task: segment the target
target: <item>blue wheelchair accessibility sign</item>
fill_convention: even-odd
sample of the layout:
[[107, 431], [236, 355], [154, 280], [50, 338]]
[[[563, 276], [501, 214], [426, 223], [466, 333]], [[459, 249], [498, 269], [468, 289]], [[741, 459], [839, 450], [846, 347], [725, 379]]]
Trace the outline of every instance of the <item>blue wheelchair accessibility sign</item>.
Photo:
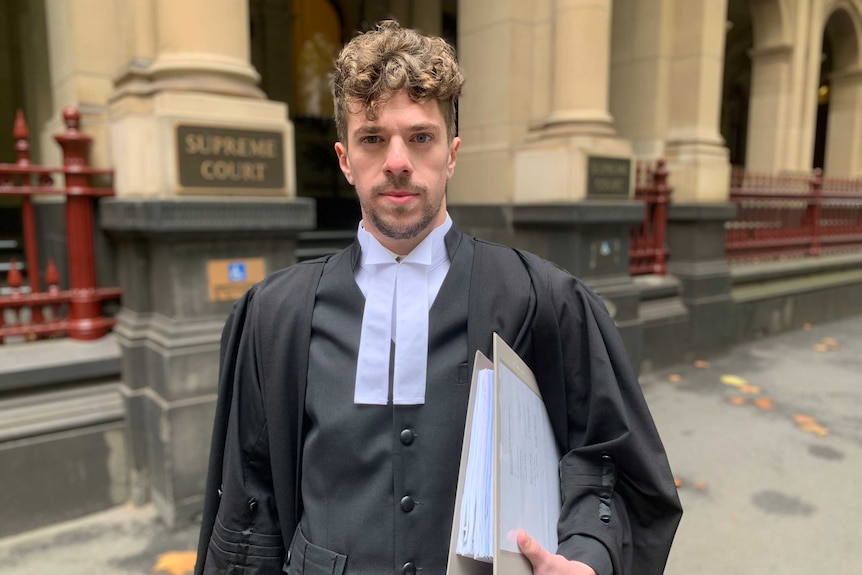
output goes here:
[[241, 262], [228, 263], [228, 277], [229, 281], [234, 282], [241, 282], [247, 280], [247, 274], [246, 263]]

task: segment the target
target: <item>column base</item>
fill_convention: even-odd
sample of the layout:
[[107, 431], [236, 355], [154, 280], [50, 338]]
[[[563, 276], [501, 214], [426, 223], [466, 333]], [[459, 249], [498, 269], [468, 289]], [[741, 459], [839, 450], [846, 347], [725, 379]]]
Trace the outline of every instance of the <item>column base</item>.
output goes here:
[[684, 140], [668, 140], [666, 148], [666, 155], [669, 184], [673, 191], [671, 201], [675, 203], [695, 203], [726, 202], [729, 196], [730, 174], [729, 152], [722, 142], [708, 141], [701, 139], [688, 139]]
[[[151, 499], [165, 523], [172, 527], [194, 523], [202, 503], [217, 390], [219, 342], [223, 326], [237, 297], [266, 274], [294, 264], [297, 234], [314, 227], [315, 213], [313, 200], [264, 198], [248, 199], [199, 198], [147, 199], [113, 198], [101, 200], [101, 225], [116, 241], [119, 251], [118, 265], [123, 308], [118, 316], [117, 335], [122, 348], [122, 394], [129, 420], [127, 442], [130, 447], [134, 499], [137, 504]], [[228, 263], [233, 264], [243, 278], [228, 273]]]
[[[274, 196], [296, 197], [294, 129], [288, 117], [286, 104], [249, 97], [245, 94], [203, 93], [207, 90], [192, 91], [177, 86], [162, 90], [153, 85], [152, 92], [133, 91], [129, 85], [116, 95], [111, 104], [111, 145], [116, 171], [114, 185], [117, 197], [147, 197], [154, 198], [187, 195]], [[186, 82], [188, 76], [170, 77], [165, 82]]]
[[735, 308], [731, 293], [732, 281], [724, 250], [724, 224], [735, 217], [737, 207], [733, 204], [717, 203], [713, 204], [672, 204], [669, 209], [667, 242], [670, 253], [668, 271], [682, 283], [682, 300], [689, 312], [688, 349], [695, 353], [713, 353], [725, 350], [735, 342], [736, 321]]
[[[515, 153], [513, 202], [519, 203], [575, 202], [587, 199], [630, 199], [634, 179], [631, 164], [632, 150], [629, 141], [609, 136], [585, 135], [573, 135], [566, 137], [544, 138], [528, 144]], [[597, 162], [616, 164], [625, 163], [625, 170], [606, 172], [597, 171]]]

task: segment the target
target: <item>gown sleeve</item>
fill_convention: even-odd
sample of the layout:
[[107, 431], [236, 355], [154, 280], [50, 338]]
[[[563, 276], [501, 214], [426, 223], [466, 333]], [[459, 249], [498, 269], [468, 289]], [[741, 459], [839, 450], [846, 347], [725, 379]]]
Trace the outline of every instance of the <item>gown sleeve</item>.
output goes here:
[[621, 338], [600, 297], [566, 271], [528, 254], [525, 258], [538, 291], [538, 307], [533, 325], [534, 369], [563, 455], [560, 465], [562, 505], [558, 530], [559, 554], [588, 563], [602, 575], [662, 574], [682, 511], [666, 455]]
[[200, 575], [240, 572], [246, 574], [280, 574], [284, 559], [284, 546], [274, 502], [264, 411], [256, 358], [255, 309], [255, 288], [236, 302], [225, 326], [221, 341], [218, 392], [196, 565], [194, 573]]

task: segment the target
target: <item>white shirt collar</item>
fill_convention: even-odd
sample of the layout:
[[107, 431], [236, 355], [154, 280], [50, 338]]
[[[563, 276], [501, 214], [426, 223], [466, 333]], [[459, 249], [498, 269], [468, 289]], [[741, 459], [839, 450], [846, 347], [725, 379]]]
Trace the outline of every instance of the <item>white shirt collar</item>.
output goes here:
[[[402, 262], [410, 262], [420, 264], [424, 264], [433, 268], [449, 258], [445, 244], [445, 237], [453, 224], [448, 212], [444, 223], [434, 229], [408, 254], [401, 259]], [[362, 220], [358, 226], [357, 236], [361, 249], [359, 265], [369, 271], [374, 272], [369, 267], [384, 264], [397, 263], [396, 257], [400, 257], [386, 248], [369, 232], [364, 228]]]

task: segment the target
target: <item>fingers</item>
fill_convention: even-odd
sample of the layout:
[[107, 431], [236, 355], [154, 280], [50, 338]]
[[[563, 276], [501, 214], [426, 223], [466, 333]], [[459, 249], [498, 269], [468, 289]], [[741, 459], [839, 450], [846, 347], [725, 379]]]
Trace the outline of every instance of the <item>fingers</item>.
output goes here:
[[521, 551], [528, 559], [531, 563], [535, 572], [540, 570], [542, 566], [546, 564], [553, 556], [523, 530], [517, 533], [517, 542]]
[[570, 561], [559, 555], [554, 554], [546, 550], [535, 540], [528, 535], [525, 531], [521, 530], [516, 534], [516, 541], [521, 551], [530, 562], [533, 568], [534, 575], [557, 574], [582, 575], [597, 575], [595, 571], [587, 564], [577, 561]]

